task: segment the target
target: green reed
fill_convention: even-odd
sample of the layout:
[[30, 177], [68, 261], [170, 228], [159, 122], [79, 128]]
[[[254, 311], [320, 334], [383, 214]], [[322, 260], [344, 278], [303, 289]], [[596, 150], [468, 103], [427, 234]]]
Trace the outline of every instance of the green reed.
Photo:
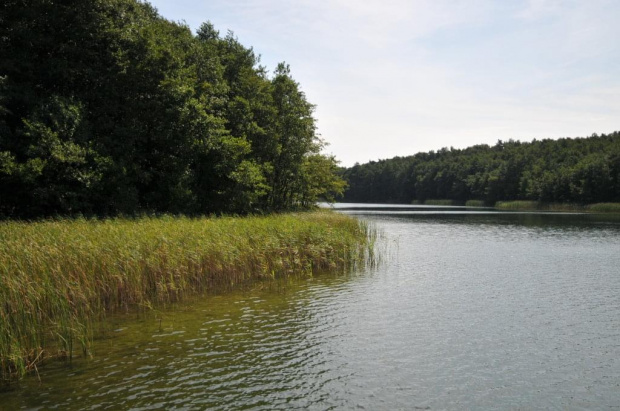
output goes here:
[[233, 218], [192, 218], [167, 216], [155, 218], [91, 220], [83, 219], [34, 222], [0, 222], [0, 377], [6, 382], [22, 376], [29, 371], [36, 371], [42, 359], [52, 357], [71, 358], [78, 350], [87, 355], [93, 331], [92, 324], [104, 318], [107, 311], [135, 309], [178, 300], [184, 296], [293, 274], [309, 274], [321, 270], [346, 270], [372, 259], [372, 250], [375, 234], [367, 225], [349, 217], [331, 212], [315, 212], [261, 217]]
[[465, 202], [465, 206], [470, 207], [482, 207], [486, 206], [486, 203], [482, 200], [469, 200]]
[[495, 203], [495, 208], [501, 210], [536, 210], [540, 209], [540, 203], [536, 201], [527, 201], [520, 200], [516, 201], [499, 201]]
[[592, 212], [603, 213], [620, 213], [620, 203], [595, 203], [597, 204], [592, 204], [587, 207], [587, 210]]
[[424, 205], [446, 206], [459, 206], [463, 205], [463, 202], [457, 200], [441, 199], [428, 199], [424, 201]]
[[502, 210], [532, 210], [543, 211], [566, 212], [584, 212], [607, 213], [620, 213], [620, 203], [600, 203], [588, 205], [584, 205], [571, 203], [548, 203], [532, 201], [500, 201], [495, 204], [495, 208]]

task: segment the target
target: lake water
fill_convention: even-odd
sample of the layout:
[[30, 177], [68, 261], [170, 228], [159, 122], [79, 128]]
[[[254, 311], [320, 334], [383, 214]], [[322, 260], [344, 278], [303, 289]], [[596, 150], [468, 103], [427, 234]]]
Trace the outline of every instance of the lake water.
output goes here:
[[31, 376], [0, 396], [0, 409], [122, 409], [126, 410], [279, 409], [620, 409], [620, 219], [607, 216], [569, 214], [499, 213], [488, 210], [444, 207], [399, 207], [338, 205], [341, 211], [371, 222], [380, 232], [381, 265], [345, 275], [323, 274], [311, 278], [286, 280], [189, 302], [152, 313], [112, 318], [113, 331], [95, 343], [93, 359], [76, 359], [72, 364], [48, 363], [40, 371], [41, 382]]

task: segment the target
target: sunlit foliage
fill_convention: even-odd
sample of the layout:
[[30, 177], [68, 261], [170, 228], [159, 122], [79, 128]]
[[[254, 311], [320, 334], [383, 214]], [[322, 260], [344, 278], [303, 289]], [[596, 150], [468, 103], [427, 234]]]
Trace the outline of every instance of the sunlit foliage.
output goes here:
[[[32, 217], [73, 214], [94, 215], [134, 214], [144, 212], [203, 213], [250, 213], [299, 208], [343, 190], [338, 178], [320, 189], [307, 183], [318, 178], [308, 173], [324, 174], [326, 170], [306, 166], [320, 153], [321, 143], [315, 132], [313, 108], [283, 62], [271, 76], [252, 49], [241, 45], [231, 31], [223, 36], [207, 21], [194, 35], [186, 25], [163, 19], [150, 4], [133, 0], [5, 0], [0, 7], [0, 217]], [[331, 169], [327, 156], [322, 164]]]
[[342, 172], [349, 185], [344, 200], [352, 202], [385, 202], [408, 203], [414, 201], [422, 203], [428, 200], [452, 200], [463, 203], [473, 200], [470, 204], [483, 204], [492, 205], [501, 200], [519, 200], [540, 203], [568, 203], [583, 204], [620, 202], [620, 131], [605, 135], [594, 135], [588, 138], [565, 138], [557, 140], [536, 140], [528, 144], [511, 140], [507, 142], [498, 141], [494, 146], [479, 145], [463, 149], [444, 148], [436, 152], [421, 153], [408, 157], [399, 157], [355, 166]]
[[89, 220], [84, 218], [35, 222], [3, 221], [0, 227], [0, 385], [36, 368], [43, 359], [58, 356], [67, 357], [82, 352], [88, 353], [94, 323], [111, 311], [157, 306], [192, 295], [279, 277], [311, 275], [321, 270], [343, 271], [365, 263], [372, 255], [373, 232], [367, 225], [355, 219], [332, 212], [319, 211], [314, 213], [282, 214], [260, 217], [187, 218], [166, 216], [155, 218]]

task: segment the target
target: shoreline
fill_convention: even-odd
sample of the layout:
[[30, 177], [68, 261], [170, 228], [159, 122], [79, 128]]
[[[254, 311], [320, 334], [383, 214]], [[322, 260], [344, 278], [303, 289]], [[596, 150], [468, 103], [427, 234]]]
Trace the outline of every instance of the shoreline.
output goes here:
[[519, 210], [534, 211], [571, 212], [596, 213], [620, 213], [620, 203], [600, 203], [586, 204], [564, 203], [550, 203], [537, 201], [523, 200], [503, 200], [490, 204], [480, 200], [469, 200], [464, 202], [455, 200], [426, 200], [422, 202], [414, 200], [411, 204], [420, 205], [447, 206], [472, 207], [486, 207], [504, 211], [515, 211]]

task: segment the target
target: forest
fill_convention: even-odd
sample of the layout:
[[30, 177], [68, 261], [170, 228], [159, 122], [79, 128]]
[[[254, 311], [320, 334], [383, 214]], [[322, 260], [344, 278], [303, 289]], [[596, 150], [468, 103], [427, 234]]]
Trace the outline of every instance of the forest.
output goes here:
[[528, 200], [546, 203], [563, 203], [586, 204], [606, 202], [620, 202], [620, 131], [608, 134], [595, 135], [585, 138], [568, 138], [535, 140], [529, 143], [510, 140], [505, 142], [500, 140], [494, 146], [478, 145], [463, 149], [445, 148], [435, 151], [355, 165], [350, 168], [341, 170], [342, 175], [349, 184], [344, 196], [345, 202], [388, 203], [399, 203], [424, 202], [430, 200], [452, 200], [463, 203], [473, 199], [491, 205], [498, 201]]
[[245, 214], [308, 208], [319, 199], [330, 199], [344, 190], [344, 183], [337, 173], [337, 163], [333, 157], [321, 154], [324, 142], [317, 136], [313, 109], [285, 62], [278, 65], [271, 74], [260, 62], [260, 55], [240, 43], [232, 31], [222, 36], [208, 20], [194, 34], [186, 24], [165, 20], [149, 3], [133, 0], [4, 0], [0, 8], [0, 218], [34, 218], [64, 215], [104, 216], [161, 213], [198, 214]]

